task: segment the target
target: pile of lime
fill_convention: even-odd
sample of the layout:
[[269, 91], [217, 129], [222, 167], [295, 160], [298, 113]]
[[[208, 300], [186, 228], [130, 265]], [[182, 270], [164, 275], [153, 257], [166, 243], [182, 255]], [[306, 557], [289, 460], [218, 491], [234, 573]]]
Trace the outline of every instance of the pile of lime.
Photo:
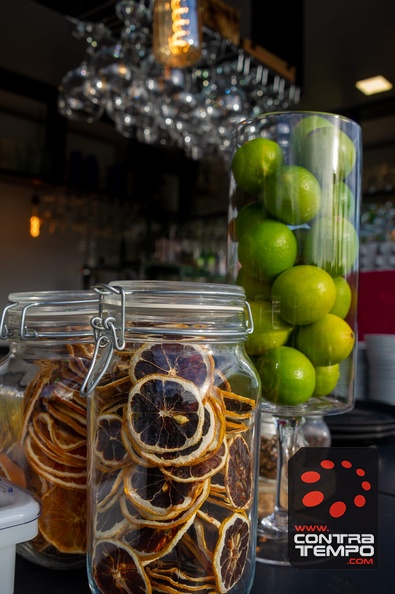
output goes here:
[[355, 341], [352, 323], [348, 320], [353, 300], [353, 289], [349, 279], [355, 268], [359, 247], [358, 234], [353, 222], [355, 211], [355, 195], [346, 180], [356, 165], [356, 148], [351, 138], [324, 116], [307, 115], [293, 128], [290, 144], [290, 156], [286, 164], [281, 146], [275, 141], [261, 137], [248, 140], [237, 149], [232, 162], [232, 173], [237, 186], [252, 198], [239, 210], [233, 225], [240, 267], [236, 282], [244, 287], [251, 307], [254, 329], [246, 344], [247, 353], [251, 356], [261, 377], [263, 398], [276, 405], [293, 406], [307, 402], [311, 397], [324, 398], [335, 390], [340, 377], [340, 363], [351, 355]]

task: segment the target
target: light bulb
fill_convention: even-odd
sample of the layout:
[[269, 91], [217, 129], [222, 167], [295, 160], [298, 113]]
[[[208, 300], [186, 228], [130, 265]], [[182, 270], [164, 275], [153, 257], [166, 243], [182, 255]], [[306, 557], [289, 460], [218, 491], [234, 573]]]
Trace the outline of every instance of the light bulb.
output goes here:
[[41, 220], [39, 216], [39, 198], [37, 194], [34, 194], [32, 198], [31, 205], [31, 216], [29, 221], [30, 223], [30, 233], [31, 237], [36, 238], [40, 235]]
[[156, 59], [165, 66], [172, 68], [181, 68], [192, 65], [198, 62], [201, 56], [202, 50], [201, 0], [155, 0], [153, 19], [153, 53]]
[[34, 215], [30, 217], [30, 234], [33, 238], [37, 238], [39, 236], [41, 223], [40, 218]]

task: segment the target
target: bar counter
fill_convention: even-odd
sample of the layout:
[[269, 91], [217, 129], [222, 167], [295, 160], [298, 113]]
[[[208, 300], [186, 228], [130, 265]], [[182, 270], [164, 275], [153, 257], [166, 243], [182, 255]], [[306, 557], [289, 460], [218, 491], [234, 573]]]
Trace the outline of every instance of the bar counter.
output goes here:
[[[278, 566], [257, 562], [254, 582], [251, 594], [386, 594], [395, 592], [395, 442], [376, 446], [379, 454], [379, 569], [322, 570], [296, 569], [290, 566]], [[53, 570], [41, 567], [25, 560], [17, 554], [15, 573], [15, 594], [90, 594], [85, 568], [70, 570]]]

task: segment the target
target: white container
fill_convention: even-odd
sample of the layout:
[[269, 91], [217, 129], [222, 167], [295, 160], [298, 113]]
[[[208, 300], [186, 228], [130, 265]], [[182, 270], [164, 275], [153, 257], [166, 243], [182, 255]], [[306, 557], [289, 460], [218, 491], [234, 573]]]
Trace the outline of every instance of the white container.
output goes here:
[[2, 594], [14, 594], [16, 544], [32, 539], [38, 534], [38, 519], [41, 510], [40, 505], [36, 499], [27, 491], [15, 485], [3, 477], [0, 477], [0, 569], [1, 583], [0, 590]]

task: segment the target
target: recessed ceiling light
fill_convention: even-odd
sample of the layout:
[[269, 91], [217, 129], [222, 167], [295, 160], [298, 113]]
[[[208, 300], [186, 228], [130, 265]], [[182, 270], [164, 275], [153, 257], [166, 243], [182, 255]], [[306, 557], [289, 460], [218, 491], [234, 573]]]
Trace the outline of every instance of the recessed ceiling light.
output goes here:
[[376, 76], [356, 82], [356, 87], [362, 92], [366, 95], [370, 95], [386, 91], [392, 89], [393, 85], [385, 78], [382, 76]]

